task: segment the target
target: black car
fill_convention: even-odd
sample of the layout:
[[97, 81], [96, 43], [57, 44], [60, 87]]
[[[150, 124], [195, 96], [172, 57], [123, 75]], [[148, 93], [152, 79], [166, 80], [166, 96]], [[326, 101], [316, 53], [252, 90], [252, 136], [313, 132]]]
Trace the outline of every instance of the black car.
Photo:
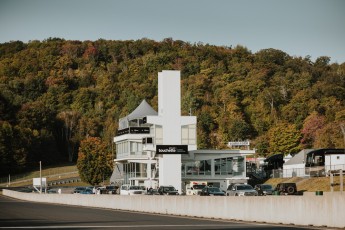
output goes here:
[[281, 195], [297, 195], [297, 188], [296, 183], [278, 183], [275, 189], [276, 193], [277, 192]]
[[111, 194], [117, 194], [117, 191], [119, 187], [114, 185], [108, 185], [110, 186], [106, 186], [106, 193]]
[[275, 189], [271, 186], [273, 185], [267, 184], [258, 184], [254, 186], [254, 188], [258, 193], [259, 196], [272, 195], [272, 194], [274, 190]]
[[224, 192], [219, 189], [221, 188], [215, 187], [211, 187], [205, 186], [207, 187], [204, 187], [200, 193], [200, 196], [225, 196], [225, 193]]
[[147, 195], [160, 195], [160, 192], [159, 194], [158, 189], [151, 189], [153, 188], [149, 189], [147, 192]]
[[178, 191], [172, 186], [160, 186], [158, 190], [158, 193], [161, 195], [179, 195]]
[[87, 188], [85, 187], [76, 187], [73, 192], [74, 194], [78, 194], [85, 190]]

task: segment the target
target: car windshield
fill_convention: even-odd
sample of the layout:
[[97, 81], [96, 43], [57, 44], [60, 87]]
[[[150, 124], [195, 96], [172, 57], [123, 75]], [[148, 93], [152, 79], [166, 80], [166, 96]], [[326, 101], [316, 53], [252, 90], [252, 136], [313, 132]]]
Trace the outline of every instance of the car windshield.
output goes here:
[[253, 188], [249, 185], [239, 185], [238, 187], [237, 185], [237, 190], [252, 190]]
[[193, 188], [196, 189], [202, 189], [207, 185], [193, 185]]
[[130, 190], [141, 190], [140, 186], [130, 186]]
[[262, 185], [262, 189], [272, 189], [272, 185]]
[[166, 187], [165, 186], [164, 191], [175, 191], [174, 187]]
[[213, 187], [208, 189], [210, 193], [211, 192], [221, 192], [221, 190], [217, 187]]

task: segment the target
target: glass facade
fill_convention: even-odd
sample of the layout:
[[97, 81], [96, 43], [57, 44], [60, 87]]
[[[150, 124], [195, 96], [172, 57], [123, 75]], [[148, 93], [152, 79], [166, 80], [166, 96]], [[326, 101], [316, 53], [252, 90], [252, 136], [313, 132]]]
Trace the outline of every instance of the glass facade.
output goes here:
[[220, 176], [227, 176], [231, 177], [236, 176], [245, 176], [245, 170], [244, 157], [240, 156], [232, 157], [220, 158], [208, 160], [203, 160], [191, 162], [183, 162], [181, 168], [182, 173], [182, 177], [195, 176], [205, 176], [209, 175], [210, 176], [214, 175], [215, 177]]
[[124, 184], [130, 184], [134, 185], [135, 184], [131, 183], [133, 179], [138, 178], [147, 178], [147, 164], [145, 163], [139, 163], [131, 162], [129, 163], [125, 163], [123, 166], [124, 180]]

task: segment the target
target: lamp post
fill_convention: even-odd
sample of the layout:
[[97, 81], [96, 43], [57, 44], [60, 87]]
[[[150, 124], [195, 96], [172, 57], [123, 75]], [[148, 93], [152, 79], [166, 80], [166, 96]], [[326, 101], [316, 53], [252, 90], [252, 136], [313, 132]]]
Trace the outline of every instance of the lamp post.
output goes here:
[[42, 194], [42, 179], [41, 166], [41, 161], [39, 162], [40, 166], [40, 194]]

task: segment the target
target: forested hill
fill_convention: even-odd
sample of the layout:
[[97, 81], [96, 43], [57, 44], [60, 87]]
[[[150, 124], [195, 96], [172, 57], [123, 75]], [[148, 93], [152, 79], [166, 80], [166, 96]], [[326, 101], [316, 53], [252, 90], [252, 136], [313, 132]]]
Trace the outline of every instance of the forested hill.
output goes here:
[[295, 153], [302, 148], [339, 147], [345, 146], [340, 124], [345, 123], [345, 64], [330, 64], [330, 57], [320, 57], [313, 61], [308, 57], [293, 57], [283, 51], [272, 49], [267, 49], [254, 53], [242, 46], [232, 47], [219, 47], [206, 44], [192, 44], [178, 40], [166, 39], [160, 42], [147, 39], [132, 41], [112, 41], [108, 40], [86, 41], [72, 41], [55, 38], [50, 38], [43, 41], [32, 41], [25, 43], [18, 41], [0, 44], [0, 174], [8, 173], [10, 167], [24, 168], [40, 160], [50, 163], [63, 160], [76, 160], [80, 141], [90, 136], [100, 137], [113, 150], [112, 139], [116, 133], [118, 119], [128, 114], [145, 98], [157, 111], [157, 75], [160, 70], [180, 70], [182, 81], [182, 113], [187, 116], [190, 111], [198, 118], [198, 148], [225, 148], [228, 141], [244, 140], [249, 139], [258, 153], [265, 156], [277, 153]]

